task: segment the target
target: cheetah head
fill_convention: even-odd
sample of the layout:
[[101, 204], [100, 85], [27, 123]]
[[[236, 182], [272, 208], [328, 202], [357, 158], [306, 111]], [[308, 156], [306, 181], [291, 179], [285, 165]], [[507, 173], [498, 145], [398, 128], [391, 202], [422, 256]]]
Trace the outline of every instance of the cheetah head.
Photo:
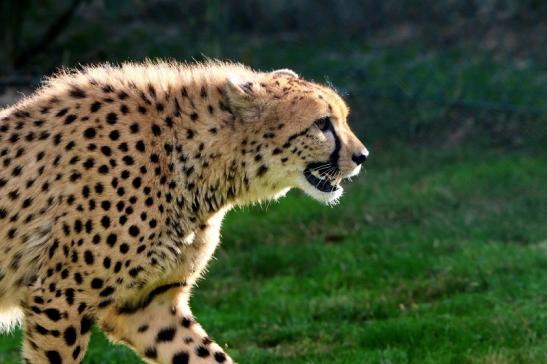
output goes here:
[[247, 136], [241, 147], [243, 153], [251, 154], [250, 162], [256, 172], [256, 194], [258, 199], [275, 197], [283, 194], [291, 188], [299, 188], [314, 199], [329, 204], [335, 204], [344, 192], [340, 181], [357, 175], [368, 156], [369, 152], [350, 129], [347, 121], [349, 109], [340, 96], [331, 88], [304, 80], [290, 70], [280, 70], [269, 73], [257, 73], [250, 79], [243, 76], [229, 77], [227, 84], [228, 98], [232, 108], [240, 117]]

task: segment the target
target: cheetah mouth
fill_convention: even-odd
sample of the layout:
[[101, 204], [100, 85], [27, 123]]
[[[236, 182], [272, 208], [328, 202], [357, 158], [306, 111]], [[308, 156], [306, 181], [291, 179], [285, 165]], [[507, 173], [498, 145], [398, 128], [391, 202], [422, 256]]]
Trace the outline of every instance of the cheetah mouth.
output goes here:
[[330, 193], [338, 191], [342, 189], [340, 185], [341, 179], [340, 177], [332, 177], [330, 172], [334, 171], [333, 168], [329, 168], [330, 163], [314, 163], [309, 165], [304, 169], [303, 173], [305, 178], [308, 183], [321, 192]]

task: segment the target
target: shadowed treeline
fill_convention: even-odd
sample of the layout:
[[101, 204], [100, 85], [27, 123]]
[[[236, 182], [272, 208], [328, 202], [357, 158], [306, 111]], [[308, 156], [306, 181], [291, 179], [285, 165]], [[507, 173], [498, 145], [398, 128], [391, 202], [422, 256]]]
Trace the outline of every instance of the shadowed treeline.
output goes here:
[[[121, 43], [125, 43], [125, 56], [133, 58], [145, 55], [132, 40], [147, 35], [149, 40], [178, 37], [179, 50], [170, 56], [200, 56], [206, 48], [208, 56], [221, 56], [229, 45], [225, 45], [225, 35], [240, 34], [246, 36], [278, 36], [285, 33], [295, 36], [350, 38], [362, 40], [369, 39], [393, 44], [417, 39], [437, 47], [444, 47], [462, 43], [477, 43], [488, 49], [517, 54], [521, 53], [545, 56], [538, 47], [544, 46], [544, 35], [547, 29], [547, 3], [540, 0], [438, 1], [396, 0], [301, 0], [291, 1], [231, 0], [185, 1], [163, 0], [140, 1], [136, 0], [5, 0], [0, 4], [2, 44], [0, 72], [19, 71], [47, 71], [59, 65], [112, 60], [111, 51]], [[154, 56], [161, 52], [152, 48], [147, 54]], [[117, 51], [114, 58], [120, 58]]]

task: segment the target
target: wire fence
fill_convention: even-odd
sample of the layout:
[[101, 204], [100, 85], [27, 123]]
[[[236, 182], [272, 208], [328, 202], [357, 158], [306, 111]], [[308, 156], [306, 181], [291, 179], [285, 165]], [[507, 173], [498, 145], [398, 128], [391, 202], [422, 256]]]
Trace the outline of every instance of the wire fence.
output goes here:
[[434, 105], [441, 107], [460, 109], [464, 109], [472, 111], [476, 111], [493, 112], [507, 114], [518, 114], [530, 116], [547, 116], [547, 108], [541, 108], [524, 106], [520, 106], [508, 103], [497, 102], [486, 100], [453, 99], [440, 95], [436, 97], [429, 97], [418, 95], [412, 95], [394, 90], [389, 92], [365, 88], [351, 92], [350, 89], [350, 95], [356, 95], [370, 99], [380, 99], [403, 103], [422, 104]]

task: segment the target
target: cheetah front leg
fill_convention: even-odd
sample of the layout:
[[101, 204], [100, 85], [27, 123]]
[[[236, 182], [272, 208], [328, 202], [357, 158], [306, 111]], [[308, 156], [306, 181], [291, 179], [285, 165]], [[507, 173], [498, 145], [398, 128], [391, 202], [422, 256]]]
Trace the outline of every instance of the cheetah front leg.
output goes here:
[[54, 364], [79, 363], [83, 357], [89, 341], [93, 319], [86, 314], [86, 305], [75, 301], [74, 290], [69, 288], [65, 289], [52, 280], [49, 284], [29, 289], [27, 296], [23, 304], [25, 313], [24, 328], [23, 357], [25, 363], [49, 363]]
[[112, 340], [124, 343], [131, 347], [148, 362], [155, 363], [175, 364], [190, 363], [194, 364], [233, 363], [232, 359], [224, 353], [221, 347], [210, 339], [200, 324], [195, 321], [191, 313], [188, 303], [189, 292], [182, 288], [173, 288], [164, 293], [156, 295], [142, 307], [135, 309], [126, 309], [112, 308], [99, 317], [99, 324]]

